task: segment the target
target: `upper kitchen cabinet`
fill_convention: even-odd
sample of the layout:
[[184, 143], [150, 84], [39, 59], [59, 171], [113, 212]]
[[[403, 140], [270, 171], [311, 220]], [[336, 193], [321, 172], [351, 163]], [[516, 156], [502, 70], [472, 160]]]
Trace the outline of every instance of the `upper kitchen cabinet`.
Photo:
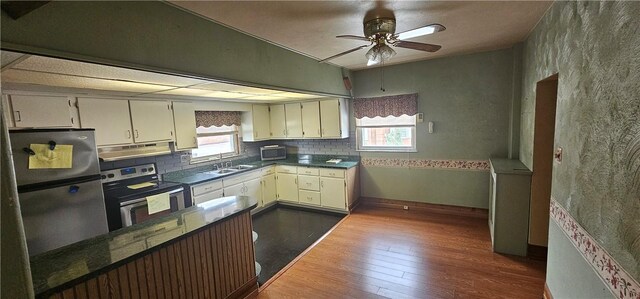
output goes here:
[[271, 137], [270, 124], [269, 105], [252, 105], [251, 111], [245, 112], [242, 113], [242, 123], [241, 127], [242, 129], [243, 141], [255, 141], [266, 140]]
[[349, 138], [348, 107], [345, 99], [331, 99], [320, 101], [320, 118], [322, 138]]
[[321, 138], [320, 112], [320, 107], [318, 101], [314, 101], [312, 102], [305, 102], [301, 103], [302, 111], [302, 120], [303, 138]]
[[168, 142], [173, 140], [173, 116], [170, 107], [169, 101], [159, 101], [129, 100], [135, 143], [144, 143], [160, 141]]
[[287, 126], [286, 128], [285, 109], [285, 104], [278, 104], [269, 106], [270, 126], [270, 137], [275, 139], [282, 138], [286, 138], [287, 134], [286, 133]]
[[176, 150], [186, 150], [196, 148], [198, 147], [197, 142], [197, 137], [194, 105], [190, 102], [172, 102], [173, 110], [173, 116], [175, 132], [175, 146]]
[[9, 95], [13, 114], [14, 123], [16, 128], [37, 127], [76, 127], [77, 123], [73, 116], [72, 99], [65, 96]]
[[96, 145], [100, 146], [125, 145], [133, 143], [133, 134], [129, 109], [129, 104], [127, 100], [123, 100], [96, 98], [78, 98], [78, 104], [81, 126], [83, 128], [95, 128]]
[[286, 133], [286, 138], [303, 138], [302, 119], [301, 103], [290, 103], [285, 105], [285, 111]]

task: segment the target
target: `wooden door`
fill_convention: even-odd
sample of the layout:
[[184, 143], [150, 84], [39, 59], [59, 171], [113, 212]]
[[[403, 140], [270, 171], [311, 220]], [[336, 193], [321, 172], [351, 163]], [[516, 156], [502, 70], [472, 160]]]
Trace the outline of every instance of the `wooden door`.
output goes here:
[[338, 98], [333, 100], [324, 100], [319, 102], [320, 104], [321, 129], [322, 137], [327, 138], [341, 138], [340, 110]]
[[271, 175], [267, 175], [262, 178], [262, 195], [263, 205], [267, 205], [277, 200], [276, 183], [275, 174], [269, 174]]
[[71, 101], [68, 97], [56, 96], [43, 96], [21, 95], [10, 95], [14, 121], [17, 128], [38, 127], [74, 127], [74, 121], [71, 112]]
[[78, 98], [78, 103], [81, 128], [95, 128], [96, 145], [100, 146], [119, 145], [124, 145], [133, 143], [133, 134], [129, 109], [129, 105], [127, 100], [102, 99], [92, 98]]
[[197, 137], [195, 117], [195, 110], [192, 102], [173, 102], [173, 113], [175, 128], [175, 144], [177, 150], [183, 150], [197, 148]]
[[253, 112], [253, 124], [254, 138], [257, 140], [265, 140], [270, 138], [270, 127], [269, 106], [265, 105], [253, 105], [252, 114]]
[[279, 104], [277, 105], [270, 105], [269, 110], [270, 110], [269, 114], [270, 120], [270, 134], [271, 138], [286, 138], [286, 129], [285, 112], [285, 108], [284, 104]]
[[321, 138], [320, 115], [320, 108], [318, 100], [313, 102], [302, 102], [302, 118], [303, 138]]
[[324, 207], [344, 209], [346, 208], [346, 184], [344, 179], [320, 177], [320, 187], [321, 205]]
[[278, 200], [290, 201], [294, 202], [298, 202], [298, 195], [297, 174], [285, 174], [279, 173], [276, 180], [277, 188]]
[[134, 133], [134, 141], [137, 143], [142, 143], [160, 141], [169, 141], [173, 140], [173, 117], [170, 108], [169, 102], [165, 101], [152, 101], [132, 100], [129, 101], [131, 114], [132, 125]]
[[289, 104], [285, 104], [286, 133], [286, 138], [303, 138], [302, 119], [301, 103], [291, 103]]

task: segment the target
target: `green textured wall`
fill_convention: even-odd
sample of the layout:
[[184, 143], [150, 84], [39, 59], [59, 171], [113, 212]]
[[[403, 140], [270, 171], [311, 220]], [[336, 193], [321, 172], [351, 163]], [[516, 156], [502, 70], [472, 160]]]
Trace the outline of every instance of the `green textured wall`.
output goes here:
[[[507, 157], [515, 142], [519, 141], [518, 131], [512, 132], [509, 128], [514, 116], [512, 110], [514, 103], [519, 101], [520, 74], [518, 67], [520, 63], [520, 46], [508, 49], [383, 67], [386, 92], [380, 92], [380, 68], [369, 69], [354, 72], [354, 97], [370, 97], [410, 93], [419, 93], [419, 111], [424, 113], [425, 122], [417, 124], [417, 153], [383, 153], [361, 152], [362, 157], [418, 159], [471, 160], [487, 160], [491, 157]], [[362, 167], [362, 196], [484, 208], [488, 208], [488, 195], [489, 175], [487, 171], [424, 169]], [[427, 130], [427, 121], [434, 121], [434, 134], [429, 134]]]
[[[558, 101], [556, 116], [555, 146], [563, 148], [563, 161], [553, 165], [552, 195], [620, 264], [636, 280], [640, 279], [640, 32], [640, 2], [555, 2], [524, 44], [522, 119], [520, 159], [528, 166], [532, 166], [533, 135], [536, 82], [559, 72]], [[560, 279], [565, 283], [550, 284], [552, 293], [563, 294], [580, 290], [579, 277], [572, 275], [582, 267], [566, 263], [553, 263], [549, 260], [548, 268], [549, 278]], [[558, 238], [550, 238], [549, 251], [559, 250], [561, 256], [580, 256], [575, 249], [559, 244]]]
[[76, 1], [63, 2], [53, 1], [15, 21], [2, 12], [1, 31], [2, 48], [7, 49], [135, 68], [247, 83], [337, 95], [349, 95], [344, 87], [341, 68], [326, 64], [270, 44], [201, 18], [159, 1], [122, 2], [118, 1]]

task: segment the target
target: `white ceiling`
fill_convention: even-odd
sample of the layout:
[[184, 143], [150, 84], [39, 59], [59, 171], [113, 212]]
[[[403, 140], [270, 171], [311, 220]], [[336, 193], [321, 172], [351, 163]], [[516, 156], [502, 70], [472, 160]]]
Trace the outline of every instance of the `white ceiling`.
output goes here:
[[129, 69], [74, 61], [2, 51], [1, 54], [2, 64], [1, 83], [6, 87], [33, 89], [54, 88], [58, 91], [62, 89], [72, 92], [113, 95], [153, 97], [206, 100], [210, 99], [249, 102], [280, 102], [323, 97], [319, 95], [306, 94], [229, 84], [219, 82]]
[[[427, 53], [409, 49], [395, 48], [398, 54], [386, 64], [392, 64], [505, 48], [525, 39], [528, 34], [551, 4], [550, 1], [350, 1], [169, 1], [174, 5], [209, 19], [289, 49], [317, 59], [322, 59], [367, 43], [352, 40], [336, 39], [336, 35], [348, 34], [363, 36], [362, 28], [363, 20], [376, 16], [395, 16], [397, 23], [396, 33], [434, 23], [439, 23], [445, 26], [447, 30], [432, 35], [415, 38], [410, 41], [422, 42], [442, 45], [442, 49], [435, 53]], [[365, 50], [363, 49], [331, 61], [331, 63], [351, 69], [361, 69], [366, 67]]]

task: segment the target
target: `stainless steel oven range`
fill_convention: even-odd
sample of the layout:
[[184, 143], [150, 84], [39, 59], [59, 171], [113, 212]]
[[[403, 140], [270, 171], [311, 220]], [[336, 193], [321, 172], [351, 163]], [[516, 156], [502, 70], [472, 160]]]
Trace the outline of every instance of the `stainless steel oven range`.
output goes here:
[[[155, 164], [145, 164], [136, 166], [107, 170], [101, 172], [105, 201], [106, 205], [109, 230], [112, 231], [151, 219], [163, 216], [190, 206], [189, 202], [185, 200], [183, 185], [176, 183], [159, 181], [156, 169]], [[168, 194], [170, 208], [150, 213], [148, 205], [148, 197], [164, 194]]]

